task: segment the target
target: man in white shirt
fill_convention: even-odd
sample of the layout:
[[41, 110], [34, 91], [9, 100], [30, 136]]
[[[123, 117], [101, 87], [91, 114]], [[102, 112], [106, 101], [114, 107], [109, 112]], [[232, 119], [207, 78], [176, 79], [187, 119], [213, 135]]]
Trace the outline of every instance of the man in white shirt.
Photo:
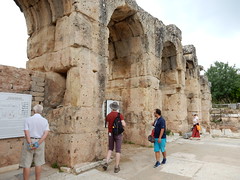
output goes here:
[[23, 174], [24, 180], [28, 180], [29, 178], [30, 172], [30, 168], [33, 161], [34, 161], [35, 167], [35, 174], [36, 180], [40, 180], [41, 170], [41, 166], [46, 163], [45, 162], [44, 151], [45, 147], [45, 143], [44, 141], [48, 134], [49, 130], [49, 125], [47, 119], [43, 118], [40, 114], [41, 114], [43, 110], [43, 106], [42, 106], [38, 104], [33, 107], [34, 113], [34, 115], [29, 118], [26, 119], [24, 125], [24, 129], [25, 137], [23, 146], [22, 151], [22, 155], [20, 165], [20, 167], [23, 167]]

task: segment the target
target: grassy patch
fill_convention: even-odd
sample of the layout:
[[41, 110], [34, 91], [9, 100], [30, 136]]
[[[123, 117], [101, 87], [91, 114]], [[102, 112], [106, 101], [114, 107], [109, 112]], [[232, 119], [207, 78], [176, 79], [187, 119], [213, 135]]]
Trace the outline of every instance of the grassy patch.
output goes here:
[[153, 148], [155, 146], [152, 145], [150, 145], [146, 147], [150, 148]]
[[174, 134], [170, 131], [172, 130], [167, 129], [166, 131], [166, 135], [169, 136], [169, 135], [173, 135]]
[[136, 144], [134, 142], [128, 141], [124, 141], [124, 144]]
[[52, 164], [51, 167], [57, 169], [61, 168], [60, 167], [57, 162], [56, 162]]
[[222, 121], [221, 117], [220, 119], [214, 119], [210, 121], [217, 124], [221, 122], [222, 122]]

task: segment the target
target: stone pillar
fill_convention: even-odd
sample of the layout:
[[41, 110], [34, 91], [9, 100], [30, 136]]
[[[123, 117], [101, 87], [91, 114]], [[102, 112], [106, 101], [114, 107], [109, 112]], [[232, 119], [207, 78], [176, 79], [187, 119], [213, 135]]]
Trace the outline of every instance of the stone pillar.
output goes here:
[[211, 101], [212, 97], [211, 96], [211, 92], [210, 87], [211, 87], [206, 76], [200, 76], [201, 92], [201, 99], [202, 115], [202, 123], [205, 128], [208, 128], [210, 126], [210, 122], [211, 118], [210, 112], [212, 108], [212, 104]]

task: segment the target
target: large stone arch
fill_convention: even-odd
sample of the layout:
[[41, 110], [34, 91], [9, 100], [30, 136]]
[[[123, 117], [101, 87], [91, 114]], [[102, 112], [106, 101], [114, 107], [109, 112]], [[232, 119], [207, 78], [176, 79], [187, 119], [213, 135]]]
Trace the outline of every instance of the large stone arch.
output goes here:
[[[109, 42], [108, 49], [109, 51], [108, 68], [106, 90], [106, 99], [117, 100], [121, 102], [122, 111], [125, 117], [127, 123], [127, 127], [125, 133], [125, 140], [134, 142], [140, 144], [146, 143], [145, 139], [137, 137], [146, 135], [146, 128], [144, 124], [144, 116], [146, 97], [143, 96], [146, 91], [146, 78], [147, 74], [144, 67], [144, 53], [146, 52], [145, 47], [145, 38], [143, 28], [141, 24], [136, 10], [133, 9], [127, 5], [116, 8], [112, 15], [108, 25], [109, 31]], [[142, 95], [142, 99], [138, 97]]]
[[[184, 130], [187, 114], [186, 97], [184, 93], [185, 83], [185, 64], [182, 57], [181, 32], [176, 26], [172, 25], [167, 26], [139, 8], [134, 0], [107, 1], [103, 0], [79, 0], [75, 1], [61, 0], [14, 0], [25, 15], [29, 35], [28, 44], [28, 56], [27, 69], [44, 72], [46, 79], [45, 103], [47, 120], [49, 119], [51, 131], [46, 144], [47, 153], [46, 157], [49, 162], [57, 162], [61, 165], [73, 166], [80, 163], [103, 158], [107, 145], [107, 134], [104, 125], [102, 106], [106, 99], [119, 100], [127, 123], [125, 139], [138, 144], [150, 145], [146, 138], [150, 131], [154, 108], [162, 108], [168, 124], [168, 128], [176, 132]], [[58, 97], [54, 91], [58, 87], [61, 78], [61, 91]], [[165, 77], [170, 78], [171, 73], [174, 77], [169, 84]], [[173, 63], [169, 63], [168, 59], [173, 59]]]
[[186, 130], [187, 128], [185, 127], [187, 123], [186, 119], [187, 117], [186, 101], [186, 97], [184, 93], [185, 91], [185, 79], [184, 66], [182, 66], [183, 59], [182, 48], [181, 43], [177, 40], [171, 39], [164, 42], [162, 52], [161, 59], [162, 65], [161, 63], [161, 68], [160, 85], [162, 92], [162, 105], [163, 115], [166, 120], [167, 124], [167, 128], [174, 132], [181, 132]]

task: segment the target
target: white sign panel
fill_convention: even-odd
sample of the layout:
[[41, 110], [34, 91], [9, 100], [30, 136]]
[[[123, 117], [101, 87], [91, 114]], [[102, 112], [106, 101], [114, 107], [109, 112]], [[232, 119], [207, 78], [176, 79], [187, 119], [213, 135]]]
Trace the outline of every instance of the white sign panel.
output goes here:
[[23, 129], [24, 127], [24, 120], [31, 115], [31, 109], [32, 95], [24, 94], [10, 93], [6, 93], [0, 92], [0, 139], [18, 137], [23, 137], [24, 135]]
[[[106, 115], [107, 115], [113, 110], [110, 108], [110, 104], [114, 102], [117, 102], [119, 106], [119, 101], [109, 100], [107, 100], [106, 103]], [[118, 110], [117, 110], [118, 112], [120, 111]]]
[[[110, 107], [110, 104], [114, 102], [115, 101], [114, 100], [106, 100], [103, 104], [103, 112], [104, 118], [103, 116], [104, 122], [104, 126], [107, 127], [107, 124], [105, 120], [106, 116], [112, 111]], [[119, 105], [119, 101], [116, 101], [115, 102], [117, 102]], [[120, 111], [118, 110], [117, 110], [118, 112]]]

